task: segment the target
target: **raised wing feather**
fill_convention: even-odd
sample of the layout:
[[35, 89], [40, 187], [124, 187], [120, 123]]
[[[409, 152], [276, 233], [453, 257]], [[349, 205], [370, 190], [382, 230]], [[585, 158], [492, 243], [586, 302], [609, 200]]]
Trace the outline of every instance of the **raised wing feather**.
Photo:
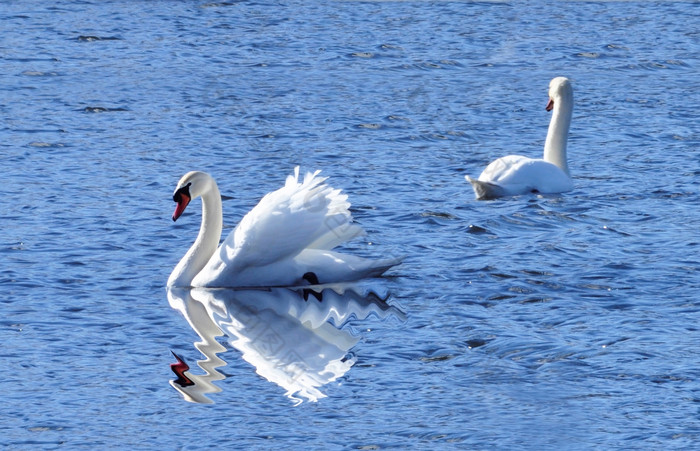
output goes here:
[[221, 271], [235, 272], [245, 268], [265, 266], [291, 258], [308, 248], [329, 249], [362, 233], [362, 228], [353, 224], [346, 195], [324, 184], [326, 178], [318, 177], [319, 171], [305, 175], [303, 182], [299, 182], [299, 171], [296, 167], [294, 175], [288, 177], [284, 187], [268, 194], [244, 217], [234, 231], [229, 234], [202, 272], [209, 278], [216, 277]]

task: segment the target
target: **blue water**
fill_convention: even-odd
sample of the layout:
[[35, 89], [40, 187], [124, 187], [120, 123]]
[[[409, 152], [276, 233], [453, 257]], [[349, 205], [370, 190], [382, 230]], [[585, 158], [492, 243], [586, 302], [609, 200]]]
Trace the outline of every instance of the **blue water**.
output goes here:
[[[693, 2], [321, 2], [67, 1], [1, 3], [0, 8], [0, 152], [4, 167], [0, 200], [0, 284], [3, 396], [0, 442], [9, 449], [407, 449], [692, 449], [700, 443], [700, 279], [699, 274], [700, 6]], [[194, 169], [212, 172], [225, 196], [224, 221], [228, 231], [265, 193], [278, 188], [296, 164], [304, 170], [322, 169], [331, 184], [349, 193], [355, 218], [369, 233], [344, 249], [364, 256], [407, 256], [386, 278], [367, 282], [352, 301], [340, 294], [332, 305], [285, 292], [288, 304], [277, 304], [265, 294], [268, 309], [213, 293], [200, 312], [221, 332], [204, 352], [201, 336], [165, 291], [167, 276], [195, 237], [200, 219], [197, 206], [173, 225], [172, 191], [181, 174]], [[509, 153], [540, 156], [549, 118], [545, 110], [548, 80], [560, 74], [573, 80], [575, 103], [568, 157], [576, 189], [566, 194], [476, 201], [463, 175], [478, 175], [490, 160]], [[240, 314], [259, 313], [297, 355], [326, 356], [338, 371], [315, 385], [294, 386], [264, 371], [263, 351], [242, 346], [251, 325]], [[173, 386], [173, 350], [196, 375], [206, 374], [197, 361], [220, 358], [206, 404], [190, 402]], [[319, 337], [341, 343], [332, 354], [308, 349]], [[340, 305], [348, 316], [335, 317], [329, 306]], [[359, 302], [376, 313], [353, 307]]]

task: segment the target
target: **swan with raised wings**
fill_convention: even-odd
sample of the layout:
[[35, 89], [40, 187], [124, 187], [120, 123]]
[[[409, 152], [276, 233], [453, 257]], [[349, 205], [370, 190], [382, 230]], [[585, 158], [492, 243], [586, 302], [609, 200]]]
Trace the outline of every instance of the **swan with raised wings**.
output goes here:
[[202, 197], [202, 221], [199, 233], [192, 246], [176, 266], [168, 279], [168, 286], [225, 287], [284, 286], [351, 281], [380, 275], [401, 261], [395, 258], [369, 259], [333, 251], [335, 247], [365, 232], [360, 226], [353, 223], [346, 194], [325, 184], [326, 177], [318, 177], [319, 171], [309, 173], [299, 182], [299, 167], [288, 177], [283, 187], [264, 196], [219, 246], [222, 229], [222, 209], [221, 196], [215, 180], [207, 173], [195, 171], [185, 174], [178, 183], [173, 196], [177, 204], [173, 217], [174, 222], [182, 215], [190, 201], [198, 197]]
[[549, 83], [549, 100], [546, 107], [547, 111], [553, 111], [544, 147], [544, 155], [541, 160], [518, 155], [509, 155], [498, 159], [489, 164], [476, 180], [466, 175], [473, 188], [477, 199], [488, 199], [536, 192], [546, 194], [570, 191], [573, 187], [567, 163], [567, 141], [573, 108], [573, 92], [570, 81], [564, 77], [556, 77]]

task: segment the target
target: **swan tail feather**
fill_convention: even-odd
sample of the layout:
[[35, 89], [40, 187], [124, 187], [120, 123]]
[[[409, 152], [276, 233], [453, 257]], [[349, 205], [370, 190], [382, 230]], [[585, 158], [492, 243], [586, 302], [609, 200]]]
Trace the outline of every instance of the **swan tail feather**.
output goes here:
[[299, 254], [295, 259], [300, 266], [310, 269], [317, 276], [320, 283], [339, 282], [346, 282], [358, 280], [371, 277], [379, 277], [391, 268], [401, 263], [404, 258], [388, 258], [378, 259], [366, 258], [327, 250], [307, 249]]
[[504, 196], [504, 191], [502, 187], [496, 184], [475, 179], [465, 175], [466, 180], [471, 184], [475, 194], [477, 200], [485, 200], [492, 199]]
[[402, 263], [403, 259], [402, 256], [398, 258], [391, 258], [375, 260], [373, 262], [373, 266], [368, 275], [368, 277], [378, 277], [382, 275], [387, 271], [393, 267], [398, 265]]

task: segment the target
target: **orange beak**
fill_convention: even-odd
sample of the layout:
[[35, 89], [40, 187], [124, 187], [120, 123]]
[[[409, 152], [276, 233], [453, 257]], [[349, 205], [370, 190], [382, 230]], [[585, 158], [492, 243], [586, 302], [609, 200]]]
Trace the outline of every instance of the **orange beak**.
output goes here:
[[550, 111], [552, 110], [554, 106], [554, 102], [553, 99], [550, 98], [546, 106], [546, 111]]
[[177, 203], [177, 205], [172, 217], [173, 221], [176, 221], [182, 214], [185, 210], [191, 199], [189, 195], [183, 192], [178, 192], [174, 198]]

